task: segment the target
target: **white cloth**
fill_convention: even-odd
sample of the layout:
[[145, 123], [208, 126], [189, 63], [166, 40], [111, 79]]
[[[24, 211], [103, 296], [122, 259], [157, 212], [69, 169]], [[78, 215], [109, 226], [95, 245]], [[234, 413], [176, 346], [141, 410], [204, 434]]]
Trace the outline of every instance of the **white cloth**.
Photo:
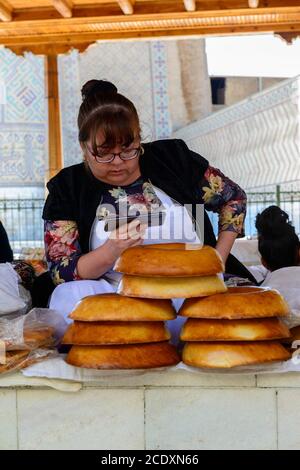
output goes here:
[[[156, 193], [166, 210], [166, 215], [164, 223], [162, 226], [147, 227], [144, 243], [163, 243], [175, 241], [185, 243], [194, 243], [201, 244], [201, 241], [195, 232], [192, 220], [185, 207], [176, 205], [169, 196], [158, 188], [154, 188]], [[115, 272], [111, 269], [101, 280], [91, 280], [73, 281], [59, 285], [54, 291], [51, 297], [49, 308], [56, 310], [62, 314], [67, 322], [70, 323], [69, 314], [83, 297], [100, 293], [112, 292], [116, 292], [120, 278], [120, 274]], [[104, 231], [104, 221], [95, 221], [92, 228], [90, 240], [90, 248], [93, 250], [102, 245], [107, 239], [110, 233]], [[186, 319], [179, 316], [176, 320], [168, 321], [167, 325], [171, 332], [172, 336], [172, 343], [177, 344], [181, 327]], [[174, 299], [173, 303], [177, 311], [184, 299]]]
[[283, 296], [287, 302], [291, 310], [291, 314], [284, 320], [288, 327], [291, 328], [300, 325], [300, 266], [282, 268], [272, 272], [268, 272], [267, 276], [261, 286], [273, 288], [278, 290]]
[[[0, 388], [31, 387], [40, 387], [44, 388], [49, 387], [62, 392], [77, 392], [82, 389], [82, 383], [74, 381], [76, 379], [64, 380], [64, 378], [68, 379], [65, 373], [61, 373], [60, 369], [58, 368], [55, 374], [52, 369], [50, 373], [48, 362], [49, 361], [51, 365], [59, 367], [60, 363], [64, 360], [60, 356], [57, 361], [49, 359], [42, 362], [33, 364], [38, 367], [31, 370], [31, 366], [20, 371], [4, 374], [0, 376]], [[58, 377], [57, 381], [54, 377]], [[29, 368], [28, 374], [26, 373]]]
[[300, 325], [300, 266], [282, 268], [272, 272], [261, 266], [250, 266], [248, 268], [262, 287], [269, 287], [278, 290], [285, 299], [289, 306], [291, 314], [283, 320], [287, 325], [290, 328]]
[[[181, 362], [177, 366], [149, 369], [108, 370], [98, 370], [75, 367], [66, 363], [64, 354], [58, 357], [34, 364], [26, 368], [21, 371], [23, 375], [28, 378], [34, 377], [51, 379], [48, 383], [33, 383], [32, 385], [45, 385], [54, 387], [64, 391], [77, 391], [67, 387], [66, 381], [75, 381], [75, 387], [79, 387], [81, 382], [93, 382], [98, 385], [102, 383], [107, 384], [106, 379], [109, 379], [111, 386], [114, 382], [118, 385], [122, 384], [122, 380], [126, 380], [126, 378], [141, 376], [150, 376], [150, 374], [162, 374], [166, 375], [166, 372], [175, 373], [183, 371], [200, 375], [224, 374], [225, 375], [252, 375], [256, 374], [300, 372], [300, 363], [294, 362], [294, 358], [286, 361], [249, 366], [242, 366], [229, 369], [218, 369], [196, 368], [188, 366]], [[9, 382], [9, 376], [4, 375], [0, 380], [0, 388], [3, 381], [3, 386], [30, 385], [32, 384], [20, 380], [14, 384], [14, 378]], [[53, 378], [58, 380], [52, 382]], [[146, 378], [145, 383], [148, 383]]]
[[10, 263], [1, 263], [0, 266], [0, 315], [3, 315], [15, 313], [25, 313], [28, 306], [24, 297], [24, 293], [22, 292], [23, 299], [21, 296], [19, 286], [20, 278]]
[[266, 278], [267, 275], [270, 271], [267, 269], [262, 265], [255, 265], [253, 266], [249, 266], [247, 267], [248, 269], [255, 278], [258, 283], [259, 283], [263, 282]]
[[261, 264], [261, 256], [258, 250], [258, 242], [257, 238], [248, 239], [247, 236], [243, 238], [237, 238], [235, 241], [231, 250], [231, 253], [239, 259], [244, 265], [249, 266], [257, 265]]
[[[116, 380], [123, 378], [142, 375], [148, 372], [150, 370], [138, 369], [127, 369], [122, 370], [118, 369], [114, 370], [100, 370], [77, 367], [69, 365], [65, 361], [65, 355], [60, 354], [59, 356], [53, 359], [49, 359], [39, 363], [34, 364], [25, 369], [22, 370], [22, 374], [27, 377], [45, 377], [49, 378], [80, 382], [95, 382], [108, 377], [111, 379], [116, 378]], [[170, 368], [157, 368], [152, 371], [159, 371], [168, 369]], [[1, 377], [0, 379], [0, 387], [1, 385]]]
[[64, 318], [68, 324], [73, 321], [68, 317], [69, 313], [73, 310], [78, 302], [85, 297], [102, 293], [111, 293], [115, 292], [115, 288], [105, 280], [101, 279], [102, 280], [80, 280], [64, 283], [57, 286], [54, 290], [50, 299], [49, 308], [58, 311]]

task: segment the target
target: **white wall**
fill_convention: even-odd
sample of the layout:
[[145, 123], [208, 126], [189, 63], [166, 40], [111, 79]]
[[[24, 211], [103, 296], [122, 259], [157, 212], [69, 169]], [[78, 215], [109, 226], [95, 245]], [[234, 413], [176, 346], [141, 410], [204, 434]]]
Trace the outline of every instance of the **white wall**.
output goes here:
[[206, 48], [208, 60], [208, 68], [210, 76], [274, 77], [293, 77], [300, 74], [300, 39], [298, 39], [291, 44], [287, 44], [284, 40], [271, 34], [260, 34], [262, 35], [240, 36], [212, 37], [206, 39]]
[[185, 140], [190, 148], [206, 157], [213, 166], [221, 169], [224, 173], [246, 189], [257, 188], [268, 185], [300, 180], [300, 138], [299, 129], [300, 107], [300, 77], [284, 81], [274, 87], [252, 96], [245, 100], [215, 113], [207, 118], [191, 124], [177, 131], [174, 136]]
[[[3, 376], [0, 380], [0, 449], [81, 449], [94, 450], [183, 449], [300, 449], [299, 433], [300, 419], [299, 403], [300, 397], [300, 373], [291, 374], [241, 375], [207, 373], [196, 374], [179, 371], [177, 372], [153, 373], [126, 378], [104, 378], [94, 385], [83, 384], [81, 391], [70, 393], [45, 388], [35, 387], [31, 384], [37, 379], [21, 378], [14, 381], [19, 387], [13, 388], [14, 379]], [[57, 379], [52, 386], [59, 387]]]

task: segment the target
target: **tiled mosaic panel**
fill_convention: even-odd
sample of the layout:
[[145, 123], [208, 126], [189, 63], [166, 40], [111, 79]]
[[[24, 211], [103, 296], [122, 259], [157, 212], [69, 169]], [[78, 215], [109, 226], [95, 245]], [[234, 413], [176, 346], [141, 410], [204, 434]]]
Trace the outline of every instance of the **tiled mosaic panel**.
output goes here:
[[79, 55], [76, 51], [59, 57], [61, 110], [62, 114], [64, 165], [68, 166], [81, 161], [81, 154], [77, 139], [77, 119], [78, 109], [81, 101], [80, 88], [89, 79], [104, 79], [109, 80], [116, 84], [120, 92], [133, 101], [137, 108], [141, 120], [143, 139], [150, 140], [168, 137], [170, 133], [170, 125], [168, 95], [167, 68], [166, 48], [164, 43], [159, 41], [147, 42], [116, 42], [92, 45], [83, 53]]
[[[64, 166], [68, 166], [81, 161], [81, 151], [78, 143], [77, 116], [81, 100], [80, 89], [85, 81], [92, 78], [105, 78], [116, 83], [120, 91], [131, 99], [136, 105], [140, 116], [144, 139], [149, 140], [168, 137], [170, 133], [166, 50], [164, 42], [157, 41], [153, 42], [123, 42], [96, 44], [82, 54], [75, 51], [59, 57], [59, 81], [61, 108]], [[0, 82], [5, 85], [1, 90], [1, 103], [4, 99], [6, 104], [0, 104], [0, 184], [10, 186], [44, 183], [45, 168], [48, 157], [47, 138], [47, 116], [44, 89], [44, 58], [28, 54], [24, 57], [17, 56], [10, 51], [3, 48], [0, 52]]]
[[44, 59], [29, 53], [24, 57], [17, 56], [5, 48], [0, 48], [0, 82], [2, 82], [2, 98], [0, 106], [0, 186], [7, 185], [14, 186], [44, 183], [45, 163], [48, 157], [47, 148], [47, 117], [45, 103], [44, 74]]
[[59, 56], [58, 60], [59, 80], [59, 88], [61, 112], [62, 134], [63, 158], [64, 166], [69, 166], [81, 161], [81, 150], [78, 141], [77, 119], [78, 111], [81, 102], [79, 74], [79, 55], [78, 51], [74, 50], [68, 54]]
[[154, 113], [155, 137], [156, 139], [169, 138], [171, 131], [171, 123], [169, 107], [168, 88], [168, 75], [167, 58], [166, 43], [159, 41], [149, 43], [151, 46], [151, 65], [152, 75], [153, 91]]
[[86, 52], [80, 55], [80, 80], [81, 86], [88, 80], [95, 78], [108, 80], [114, 83], [118, 87], [118, 91], [126, 96], [135, 103], [143, 126], [143, 134], [151, 139], [154, 129], [154, 110], [152, 97], [153, 93], [151, 79], [151, 72], [150, 63], [151, 59], [149, 43], [147, 42], [130, 43], [126, 42], [98, 44], [89, 48]]

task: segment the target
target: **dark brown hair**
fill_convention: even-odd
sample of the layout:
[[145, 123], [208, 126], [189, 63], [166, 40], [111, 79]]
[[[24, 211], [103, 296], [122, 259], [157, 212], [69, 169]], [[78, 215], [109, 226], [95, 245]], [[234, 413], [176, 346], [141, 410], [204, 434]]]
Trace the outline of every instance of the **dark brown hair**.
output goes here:
[[98, 131], [101, 130], [105, 138], [104, 144], [111, 148], [120, 143], [125, 146], [130, 145], [136, 137], [140, 137], [140, 125], [138, 115], [134, 104], [126, 97], [118, 93], [117, 87], [110, 82], [102, 80], [90, 80], [84, 84], [81, 90], [83, 101], [80, 107], [78, 116], [79, 142], [84, 143], [90, 139], [91, 143], [91, 150], [97, 154], [97, 144], [96, 139]]
[[261, 255], [267, 265], [269, 270], [273, 271], [281, 268], [299, 265], [299, 256], [300, 242], [294, 227], [289, 220], [288, 214], [278, 207], [273, 205], [262, 211], [262, 213], [257, 215], [255, 224], [258, 234], [258, 248]]

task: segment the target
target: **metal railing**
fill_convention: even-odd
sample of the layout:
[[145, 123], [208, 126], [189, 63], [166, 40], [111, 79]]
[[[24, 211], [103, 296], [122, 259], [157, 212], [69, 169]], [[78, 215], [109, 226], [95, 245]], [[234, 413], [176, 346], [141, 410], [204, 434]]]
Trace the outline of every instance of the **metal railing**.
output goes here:
[[[255, 223], [256, 215], [271, 205], [277, 205], [287, 213], [298, 234], [300, 233], [300, 182], [295, 182], [291, 183], [285, 183], [285, 184], [250, 190], [247, 191], [247, 214], [245, 222], [245, 236], [255, 236], [256, 234]], [[210, 217], [214, 227], [215, 233], [217, 233], [218, 221], [218, 215], [210, 213]]]
[[247, 235], [252, 235], [256, 233], [255, 226], [255, 219], [257, 214], [270, 205], [277, 205], [286, 212], [287, 212], [292, 223], [295, 227], [297, 233], [300, 233], [300, 189], [293, 188], [291, 189], [285, 189], [284, 186], [277, 185], [274, 189], [274, 191], [262, 192], [262, 193], [250, 191], [247, 193], [248, 199], [248, 205], [245, 230]]
[[13, 250], [19, 250], [25, 247], [37, 248], [43, 246], [43, 227], [42, 212], [44, 204], [44, 199], [39, 199], [35, 198], [29, 199], [21, 199], [23, 198], [12, 199], [5, 198], [0, 200], [0, 218], [7, 232]]

